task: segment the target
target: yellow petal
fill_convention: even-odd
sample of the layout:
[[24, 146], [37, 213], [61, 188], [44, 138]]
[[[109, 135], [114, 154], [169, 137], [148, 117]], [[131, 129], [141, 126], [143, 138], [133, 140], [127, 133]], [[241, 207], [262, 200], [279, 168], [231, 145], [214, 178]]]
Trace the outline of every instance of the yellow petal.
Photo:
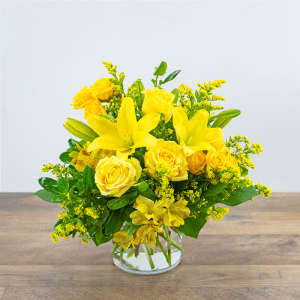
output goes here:
[[210, 145], [210, 143], [202, 141], [195, 141], [195, 143], [192, 143], [194, 144], [187, 146], [192, 150], [197, 151], [204, 150], [208, 150], [215, 151], [215, 148], [214, 147]]
[[117, 126], [119, 135], [128, 143], [126, 144], [132, 145], [132, 136], [138, 131], [138, 127], [136, 117], [134, 105], [132, 98], [126, 97], [122, 99], [122, 103], [120, 109], [118, 113], [117, 122]]
[[186, 129], [183, 125], [179, 124], [174, 127], [176, 131], [176, 135], [178, 140], [181, 145], [185, 145], [185, 144], [187, 140], [187, 133]]
[[141, 225], [146, 221], [148, 221], [148, 217], [147, 219], [144, 214], [141, 212], [137, 210], [135, 211], [130, 214], [130, 218], [132, 219], [132, 223], [136, 225]]
[[155, 128], [156, 128], [159, 122], [160, 118], [160, 114], [158, 113], [150, 113], [143, 117], [138, 121], [138, 130], [140, 131], [149, 132]]
[[153, 136], [150, 134], [146, 132], [141, 131], [137, 131], [133, 136], [133, 142], [134, 148], [145, 147], [150, 147], [156, 144], [157, 144], [157, 139]]
[[98, 133], [101, 137], [101, 135], [110, 134], [116, 135], [117, 133], [117, 125], [107, 119], [100, 116], [94, 115], [92, 115], [88, 117], [87, 120], [92, 129]]
[[150, 248], [154, 249], [156, 245], [156, 238], [154, 230], [149, 230], [148, 233], [148, 243], [150, 247]]
[[203, 139], [203, 141], [210, 143], [212, 143], [221, 139], [223, 139], [224, 134], [221, 128], [207, 128], [205, 135]]
[[179, 124], [185, 127], [189, 126], [188, 125], [188, 118], [183, 108], [181, 107], [175, 107], [173, 113], [173, 122], [174, 128]]
[[188, 140], [186, 144], [188, 146], [194, 142], [196, 140], [200, 141], [204, 139], [203, 138], [206, 132], [208, 119], [209, 115], [207, 111], [205, 110], [199, 110], [188, 123], [187, 130], [188, 136]]
[[90, 144], [88, 148], [88, 152], [95, 151], [93, 150], [100, 149], [113, 150], [124, 151], [128, 150], [127, 145], [124, 140], [123, 140], [117, 135], [118, 136], [112, 135], [108, 135], [108, 134], [97, 138]]

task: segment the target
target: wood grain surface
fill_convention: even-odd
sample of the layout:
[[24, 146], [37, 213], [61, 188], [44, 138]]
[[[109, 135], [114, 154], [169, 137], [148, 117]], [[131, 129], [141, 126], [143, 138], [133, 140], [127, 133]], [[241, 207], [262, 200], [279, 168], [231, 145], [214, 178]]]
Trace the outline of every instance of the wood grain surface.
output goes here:
[[55, 245], [49, 237], [60, 211], [60, 205], [47, 203], [28, 193], [2, 193], [0, 201], [0, 300], [14, 299], [136, 299], [251, 299], [255, 300], [266, 299], [300, 299], [300, 193], [275, 193], [268, 199], [258, 197], [240, 206], [231, 208], [229, 214], [221, 221], [209, 220], [197, 240], [183, 237], [183, 256], [180, 265], [168, 273], [152, 276], [142, 276], [125, 273], [113, 265], [111, 255], [111, 244], [107, 243], [97, 248], [92, 242], [87, 245], [82, 245], [79, 239], [60, 240]]

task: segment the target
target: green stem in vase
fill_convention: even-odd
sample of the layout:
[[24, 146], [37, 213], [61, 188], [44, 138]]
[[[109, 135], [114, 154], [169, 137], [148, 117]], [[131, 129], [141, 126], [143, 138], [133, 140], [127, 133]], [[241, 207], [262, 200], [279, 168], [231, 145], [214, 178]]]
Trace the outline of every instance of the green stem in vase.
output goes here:
[[151, 256], [154, 255], [154, 249], [150, 248], [150, 254]]
[[133, 247], [127, 255], [126, 258], [130, 258], [135, 252], [135, 247]]
[[142, 244], [142, 246], [146, 255], [147, 258], [150, 265], [151, 269], [154, 269], [155, 267], [152, 259], [148, 249], [146, 245], [144, 244]]
[[161, 250], [165, 257], [167, 262], [168, 262], [169, 266], [171, 266], [171, 263], [168, 255], [162, 245], [159, 240], [159, 238], [157, 235], [156, 243], [157, 245]]
[[169, 229], [168, 228], [165, 224], [163, 224], [163, 228], [165, 232], [166, 242], [167, 240], [168, 252], [169, 260], [169, 264], [171, 264], [171, 240], [169, 235], [168, 232]]
[[[171, 243], [171, 245], [178, 249], [178, 250], [182, 251], [182, 246], [176, 242], [174, 240], [170, 239]], [[167, 241], [167, 240], [166, 236], [162, 233], [158, 234], [165, 240]]]
[[120, 260], [124, 259], [123, 258], [123, 248], [121, 245], [120, 252]]
[[116, 242], [115, 244], [113, 244], [112, 252], [112, 256], [114, 256], [116, 251], [119, 246]]

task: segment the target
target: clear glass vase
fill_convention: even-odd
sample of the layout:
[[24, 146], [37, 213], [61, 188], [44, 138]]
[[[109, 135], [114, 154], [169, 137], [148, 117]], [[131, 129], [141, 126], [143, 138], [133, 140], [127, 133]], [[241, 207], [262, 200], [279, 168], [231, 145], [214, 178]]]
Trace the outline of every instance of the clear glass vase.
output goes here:
[[182, 242], [182, 235], [172, 230], [169, 233], [170, 240], [164, 236], [159, 236], [156, 246], [153, 250], [147, 244], [137, 245], [134, 249], [130, 248], [121, 252], [119, 247], [115, 252], [113, 256], [113, 260], [114, 264], [124, 271], [135, 274], [144, 275], [151, 275], [163, 273], [171, 270], [177, 266], [181, 262]]

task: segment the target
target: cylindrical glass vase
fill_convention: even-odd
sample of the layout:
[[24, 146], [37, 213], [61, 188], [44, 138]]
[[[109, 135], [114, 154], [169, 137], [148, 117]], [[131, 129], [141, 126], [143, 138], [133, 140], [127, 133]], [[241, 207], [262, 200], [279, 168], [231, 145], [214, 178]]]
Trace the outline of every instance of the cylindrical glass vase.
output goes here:
[[170, 237], [169, 243], [166, 237], [159, 236], [157, 240], [155, 248], [152, 250], [147, 244], [137, 245], [134, 249], [130, 248], [124, 251], [120, 250], [120, 247], [116, 250], [113, 256], [113, 260], [114, 264], [124, 271], [135, 274], [144, 275], [151, 275], [163, 273], [171, 270], [179, 264], [181, 260], [182, 244], [182, 235], [173, 231], [169, 231]]

